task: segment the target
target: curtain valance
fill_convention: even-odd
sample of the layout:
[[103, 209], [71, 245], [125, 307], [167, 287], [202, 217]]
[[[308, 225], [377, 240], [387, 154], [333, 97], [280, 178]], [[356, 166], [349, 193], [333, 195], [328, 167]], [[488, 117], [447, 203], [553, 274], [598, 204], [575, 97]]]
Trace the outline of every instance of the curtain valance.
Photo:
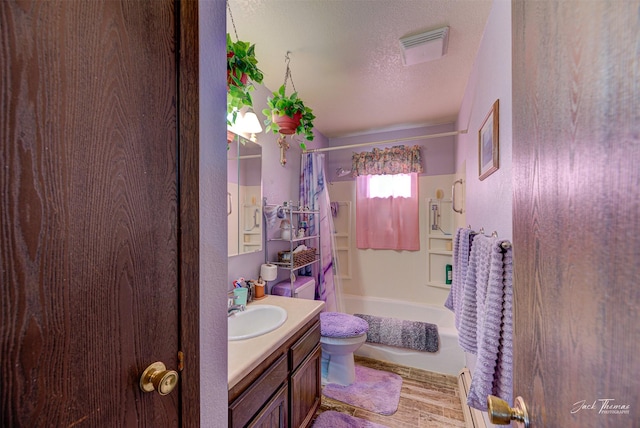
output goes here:
[[352, 172], [354, 176], [367, 175], [402, 174], [415, 173], [423, 173], [423, 167], [421, 161], [421, 153], [419, 145], [408, 147], [403, 145], [384, 149], [373, 148], [371, 152], [354, 153], [352, 157]]

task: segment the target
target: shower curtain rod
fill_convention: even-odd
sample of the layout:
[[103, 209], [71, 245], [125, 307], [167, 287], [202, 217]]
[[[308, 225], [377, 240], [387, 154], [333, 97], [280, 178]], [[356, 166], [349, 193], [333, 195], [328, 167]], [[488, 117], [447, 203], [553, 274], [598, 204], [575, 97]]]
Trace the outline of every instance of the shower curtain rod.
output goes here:
[[426, 139], [449, 136], [457, 135], [462, 134], [466, 134], [468, 130], [462, 130], [458, 131], [454, 131], [411, 137], [374, 142], [363, 143], [340, 146], [304, 150], [303, 153], [312, 153], [346, 149], [351, 148], [375, 145], [387, 144], [421, 139]]

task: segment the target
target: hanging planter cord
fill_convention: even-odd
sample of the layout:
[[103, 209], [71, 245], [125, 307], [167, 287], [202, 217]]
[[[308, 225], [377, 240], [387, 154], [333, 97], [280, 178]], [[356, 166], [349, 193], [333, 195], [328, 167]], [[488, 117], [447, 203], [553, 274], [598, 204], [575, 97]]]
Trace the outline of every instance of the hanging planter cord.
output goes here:
[[286, 94], [286, 90], [287, 80], [290, 80], [293, 88], [294, 92], [297, 92], [292, 77], [290, 67], [290, 59], [289, 54], [292, 52], [288, 51], [287, 52], [285, 56], [286, 66], [284, 81], [285, 94]]
[[235, 36], [236, 41], [236, 43], [239, 39], [233, 16], [231, 10], [230, 5], [228, 0], [227, 0], [226, 4], [232, 24]]

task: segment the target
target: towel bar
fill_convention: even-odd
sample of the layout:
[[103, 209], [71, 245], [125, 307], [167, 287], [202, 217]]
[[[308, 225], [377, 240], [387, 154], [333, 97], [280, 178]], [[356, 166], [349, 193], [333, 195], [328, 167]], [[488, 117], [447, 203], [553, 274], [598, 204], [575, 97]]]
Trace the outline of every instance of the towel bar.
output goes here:
[[463, 210], [462, 208], [458, 209], [460, 210], [456, 209], [455, 200], [456, 200], [455, 195], [455, 187], [457, 183], [463, 184], [463, 180], [461, 179], [459, 179], [454, 182], [452, 186], [452, 208], [454, 212], [462, 214]]
[[[485, 232], [484, 228], [480, 228], [479, 232], [472, 231], [471, 233], [476, 234], [480, 234], [484, 235], [488, 237], [493, 237], [497, 238], [499, 236], [498, 235], [497, 231], [493, 231], [491, 235], [485, 235]], [[504, 249], [508, 249], [512, 247], [512, 246], [511, 242], [506, 241], [501, 243], [501, 247]], [[468, 225], [468, 229], [472, 229], [470, 225]]]

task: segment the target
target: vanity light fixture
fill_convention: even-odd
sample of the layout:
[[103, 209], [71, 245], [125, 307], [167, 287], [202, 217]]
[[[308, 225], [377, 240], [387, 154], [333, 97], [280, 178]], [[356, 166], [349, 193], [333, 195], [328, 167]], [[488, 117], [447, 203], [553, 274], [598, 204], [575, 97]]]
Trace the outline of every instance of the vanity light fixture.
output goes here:
[[245, 135], [249, 134], [250, 136], [248, 139], [253, 142], [258, 142], [255, 134], [263, 132], [263, 130], [257, 117], [255, 113], [249, 110], [245, 112], [239, 111], [238, 112], [235, 122], [233, 125], [227, 127], [229, 131], [239, 135]]
[[257, 141], [256, 135], [254, 135], [263, 131], [262, 127], [256, 115], [253, 111], [247, 111], [244, 115], [242, 120], [241, 127], [243, 131], [251, 135], [249, 139], [253, 142]]
[[[227, 130], [233, 132], [233, 133], [238, 135], [244, 132], [242, 128], [242, 121], [243, 115], [241, 111], [238, 111], [237, 114], [235, 122], [231, 120], [232, 116], [232, 112], [227, 115]], [[230, 126], [229, 123], [233, 123]]]

